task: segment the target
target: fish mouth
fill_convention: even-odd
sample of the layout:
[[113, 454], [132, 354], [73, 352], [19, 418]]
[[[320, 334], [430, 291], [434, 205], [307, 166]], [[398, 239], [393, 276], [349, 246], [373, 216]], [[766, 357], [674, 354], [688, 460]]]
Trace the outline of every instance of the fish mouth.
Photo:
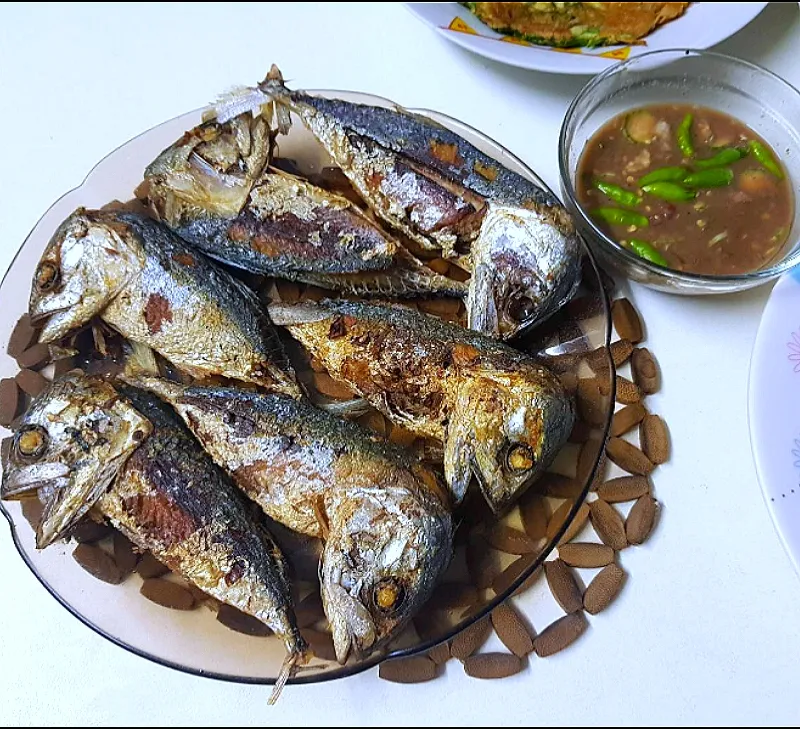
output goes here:
[[31, 492], [47, 487], [57, 489], [65, 488], [69, 483], [70, 468], [63, 463], [56, 462], [40, 463], [15, 469], [9, 473], [5, 463], [2, 484], [0, 488], [0, 500], [16, 500], [23, 498]]
[[324, 588], [327, 592], [326, 609], [329, 613], [329, 618], [337, 661], [343, 665], [352, 653], [359, 660], [374, 648], [377, 640], [377, 633], [374, 621], [366, 607], [357, 599], [351, 596], [344, 587], [338, 584], [328, 585]]
[[64, 337], [74, 326], [68, 315], [71, 307], [64, 307], [49, 311], [32, 313], [31, 318], [32, 324], [41, 326], [39, 337], [39, 342], [52, 342]]

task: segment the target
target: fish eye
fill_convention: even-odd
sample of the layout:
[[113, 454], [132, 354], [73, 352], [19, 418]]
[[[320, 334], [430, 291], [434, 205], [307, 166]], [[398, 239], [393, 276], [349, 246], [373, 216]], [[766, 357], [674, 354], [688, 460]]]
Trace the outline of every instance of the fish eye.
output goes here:
[[513, 472], [520, 473], [528, 471], [534, 467], [536, 462], [534, 454], [532, 450], [528, 445], [522, 443], [518, 443], [511, 446], [508, 451], [506, 457], [506, 464], [509, 470]]
[[16, 454], [23, 460], [33, 460], [37, 459], [43, 455], [47, 447], [48, 441], [48, 436], [47, 432], [43, 427], [36, 425], [28, 425], [19, 430], [15, 438], [14, 446]]
[[518, 322], [524, 321], [532, 317], [535, 313], [535, 304], [531, 298], [526, 296], [520, 296], [514, 298], [509, 304], [507, 309], [508, 315]]
[[53, 263], [45, 261], [40, 264], [37, 269], [35, 275], [35, 281], [37, 289], [44, 292], [54, 289], [57, 285], [60, 279], [60, 272], [58, 267]]
[[402, 605], [405, 598], [405, 590], [401, 583], [393, 577], [381, 579], [374, 587], [372, 595], [374, 605], [383, 613], [388, 613], [397, 611]]

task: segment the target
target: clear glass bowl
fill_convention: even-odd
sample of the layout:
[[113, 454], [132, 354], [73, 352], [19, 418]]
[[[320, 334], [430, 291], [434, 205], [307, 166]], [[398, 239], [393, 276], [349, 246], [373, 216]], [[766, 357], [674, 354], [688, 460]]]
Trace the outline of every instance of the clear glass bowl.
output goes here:
[[[475, 592], [469, 604], [452, 605], [454, 593], [467, 584], [466, 546], [475, 532], [485, 534], [499, 524], [521, 527], [518, 508], [495, 520], [478, 503], [461, 513], [454, 560], [442, 581], [455, 591], [440, 590], [436, 606], [426, 606], [416, 620], [388, 649], [340, 666], [335, 661], [314, 659], [310, 667], [289, 681], [298, 684], [335, 679], [358, 673], [387, 658], [423, 653], [484, 616], [517, 589], [547, 557], [570, 524], [587, 493], [600, 457], [613, 411], [614, 395], [613, 367], [607, 349], [611, 332], [609, 306], [599, 271], [587, 251], [580, 297], [527, 337], [522, 347], [543, 355], [574, 388], [577, 378], [596, 377], [605, 395], [593, 403], [589, 425], [582, 430], [583, 444], [567, 444], [552, 467], [567, 476], [580, 475], [566, 499], [550, 489], [550, 511], [567, 502], [564, 524], [536, 542], [534, 551], [521, 557], [491, 551], [495, 570], [516, 563], [496, 593], [491, 587]], [[93, 578], [70, 557], [75, 544], [59, 543], [41, 552], [35, 549], [33, 531], [22, 514], [21, 502], [0, 502], [0, 510], [9, 522], [18, 553], [49, 593], [73, 615], [99, 634], [135, 654], [187, 673], [243, 683], [274, 684], [285, 652], [278, 638], [246, 636], [222, 626], [211, 610], [177, 611], [158, 606], [138, 594], [142, 579], [135, 573], [119, 585], [110, 585]], [[99, 162], [81, 186], [67, 193], [52, 205], [28, 236], [0, 285], [0, 378], [14, 376], [19, 368], [4, 352], [14, 324], [27, 308], [31, 277], [45, 245], [61, 221], [79, 205], [94, 209], [115, 200], [129, 200], [142, 178], [144, 167], [163, 149], [201, 121], [201, 109], [162, 124], [134, 138]], [[305, 174], [317, 172], [331, 160], [300, 122], [280, 142], [279, 156], [293, 159]], [[508, 167], [544, 186], [543, 182], [516, 157], [484, 135], [454, 119], [432, 111], [417, 110], [458, 133]], [[339, 91], [320, 93], [362, 103], [391, 106], [391, 102], [374, 96]], [[317, 589], [309, 575], [297, 573], [293, 582], [301, 595]], [[585, 352], [600, 348], [591, 358], [593, 369], [586, 364]], [[292, 542], [282, 544], [292, 562]]]
[[676, 49], [648, 53], [612, 67], [589, 82], [574, 99], [565, 116], [559, 140], [559, 164], [563, 197], [583, 237], [601, 261], [632, 279], [656, 289], [679, 294], [701, 294], [724, 293], [747, 289], [770, 281], [800, 263], [800, 209], [795, 205], [793, 226], [781, 257], [767, 267], [745, 274], [714, 276], [675, 271], [644, 260], [616, 243], [596, 225], [577, 200], [575, 182], [580, 157], [586, 143], [596, 131], [610, 119], [630, 109], [657, 103], [681, 103], [707, 106], [729, 114], [743, 122], [760, 135], [776, 150], [794, 182], [800, 181], [800, 92], [778, 76], [754, 64], [720, 54], [696, 50]]

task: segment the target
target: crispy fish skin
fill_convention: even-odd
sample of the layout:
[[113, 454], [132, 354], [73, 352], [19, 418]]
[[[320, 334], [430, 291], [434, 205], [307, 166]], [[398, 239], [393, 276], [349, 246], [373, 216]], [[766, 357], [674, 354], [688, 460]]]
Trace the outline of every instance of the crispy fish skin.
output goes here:
[[271, 157], [272, 139], [268, 121], [259, 113], [252, 114], [248, 112], [237, 116], [223, 125], [210, 120], [187, 132], [176, 142], [161, 153], [145, 170], [146, 196], [161, 221], [173, 229], [202, 215], [235, 216], [244, 207], [253, 186], [265, 170]]
[[207, 122], [186, 133], [148, 166], [142, 191], [161, 220], [181, 238], [210, 257], [251, 272], [305, 282], [335, 290], [368, 295], [436, 293], [465, 296], [467, 287], [437, 274], [419, 263], [348, 199], [286, 173], [266, 171], [270, 135], [266, 121], [258, 113], [254, 119], [248, 111], [224, 123]]
[[99, 379], [69, 374], [56, 381], [39, 397], [34, 400], [17, 429], [10, 448], [3, 451], [3, 470], [0, 497], [6, 500], [25, 496], [35, 489], [47, 497], [47, 505], [36, 533], [37, 548], [43, 549], [64, 535], [95, 503], [103, 492], [108, 489], [126, 460], [152, 431], [152, 424], [109, 384]]
[[[56, 539], [64, 536], [66, 520], [51, 521], [69, 507], [77, 514], [97, 504], [104, 515], [140, 547], [151, 550], [157, 558], [208, 594], [261, 620], [283, 639], [292, 660], [300, 660], [307, 649], [295, 623], [283, 556], [268, 533], [251, 517], [244, 499], [223, 471], [213, 464], [172, 411], [151, 394], [128, 388], [118, 392], [104, 380], [73, 372], [56, 381], [35, 400], [33, 407], [23, 418], [9, 452], [3, 454], [3, 486], [19, 482], [36, 467], [41, 478], [29, 480], [29, 490], [37, 489], [47, 500], [43, 520], [43, 533]], [[31, 451], [25, 438], [37, 432], [45, 446]], [[93, 479], [102, 481], [103, 487], [87, 493], [82, 486]], [[55, 471], [60, 466], [61, 476], [43, 480], [40, 475]], [[54, 501], [65, 506], [55, 510]]]
[[299, 390], [277, 334], [255, 295], [242, 284], [190, 248], [161, 224], [133, 212], [77, 210], [61, 225], [44, 252], [34, 276], [30, 302], [31, 317], [44, 321], [41, 341], [53, 342], [97, 315], [126, 338], [147, 345], [181, 369], [196, 377], [219, 375], [299, 395]]
[[[258, 90], [297, 114], [342, 169], [376, 215], [426, 248], [440, 248], [446, 258], [467, 254], [473, 279], [468, 300], [468, 326], [496, 338], [508, 339], [553, 314], [575, 290], [578, 284], [581, 244], [571, 217], [555, 196], [491, 158], [457, 134], [428, 119], [399, 108], [370, 106], [288, 90], [284, 85], [275, 66]], [[481, 295], [472, 289], [480, 284]]]
[[247, 392], [231, 388], [187, 386], [147, 376], [136, 383], [165, 399], [176, 410], [218, 465], [229, 471], [237, 485], [271, 517], [293, 530], [325, 539], [321, 565], [323, 603], [333, 632], [337, 658], [343, 663], [351, 651], [361, 655], [388, 643], [427, 600], [452, 555], [452, 524], [445, 491], [434, 474], [402, 450], [379, 441], [356, 424], [333, 417], [309, 404], [283, 395]]
[[550, 463], [569, 436], [574, 420], [574, 404], [554, 375], [524, 354], [486, 337], [411, 310], [346, 301], [327, 301], [316, 304], [273, 304], [268, 308], [276, 324], [283, 326], [327, 368], [329, 375], [345, 383], [393, 421], [421, 435], [444, 442], [446, 479], [455, 503], [462, 499], [473, 471], [491, 508], [499, 512], [513, 502]]
[[306, 648], [294, 619], [289, 588], [288, 569], [280, 549], [262, 525], [253, 519], [242, 496], [226, 475], [207, 456], [172, 411], [151, 394], [123, 387], [121, 391], [154, 426], [153, 434], [130, 456], [112, 489], [104, 494], [99, 503], [101, 511], [136, 544], [152, 551], [159, 560], [210, 595], [264, 622], [283, 640], [290, 654], [302, 654]]
[[179, 236], [211, 257], [252, 272], [274, 276], [299, 271], [334, 274], [381, 270], [392, 265], [397, 245], [346, 198], [335, 195], [302, 180], [282, 173], [264, 174], [252, 188], [247, 203], [235, 217], [226, 217], [201, 211], [194, 217], [185, 216], [182, 222], [172, 228]]

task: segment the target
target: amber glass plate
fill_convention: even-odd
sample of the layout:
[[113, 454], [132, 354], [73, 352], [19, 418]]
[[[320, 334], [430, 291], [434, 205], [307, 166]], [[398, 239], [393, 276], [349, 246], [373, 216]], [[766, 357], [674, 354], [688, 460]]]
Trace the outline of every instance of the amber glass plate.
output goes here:
[[[587, 251], [585, 255], [583, 282], [579, 298], [519, 345], [547, 357], [572, 388], [578, 378], [598, 377], [605, 395], [581, 411], [591, 422], [580, 430], [584, 444], [567, 444], [552, 468], [568, 476], [579, 476], [561, 513], [568, 514], [560, 529], [535, 541], [533, 550], [520, 558], [493, 550], [489, 558], [496, 570], [521, 558], [514, 570], [517, 576], [498, 591], [458, 586], [469, 584], [465, 558], [466, 544], [478, 534], [488, 535], [500, 523], [520, 528], [518, 508], [499, 519], [490, 516], [475, 502], [459, 517], [456, 554], [437, 597], [388, 650], [339, 666], [335, 661], [316, 659], [290, 682], [309, 683], [348, 676], [364, 670], [389, 657], [405, 656], [426, 650], [449, 638], [499, 604], [527, 579], [558, 542], [589, 489], [613, 409], [613, 369], [604, 348], [587, 359], [585, 353], [608, 345], [610, 332], [609, 307], [598, 270]], [[140, 596], [141, 578], [135, 573], [118, 586], [95, 580], [70, 557], [75, 544], [60, 543], [42, 551], [35, 550], [32, 530], [22, 515], [19, 501], [0, 504], [0, 508], [9, 522], [19, 554], [49, 593], [85, 625], [123, 648], [158, 663], [193, 674], [245, 683], [274, 683], [284, 656], [284, 647], [276, 637], [255, 637], [234, 632], [217, 621], [214, 611], [203, 607], [187, 612], [166, 609]], [[101, 160], [79, 187], [65, 194], [49, 208], [28, 236], [0, 285], [0, 346], [4, 352], [14, 324], [27, 308], [30, 279], [43, 249], [60, 222], [79, 206], [98, 208], [114, 200], [129, 200], [141, 180], [144, 168], [160, 151], [201, 121], [201, 109], [166, 122], [134, 138]], [[544, 187], [544, 183], [523, 163], [492, 140], [460, 122], [435, 112], [416, 110], [456, 132], [505, 165]], [[280, 143], [280, 156], [295, 160], [305, 174], [316, 172], [329, 163], [326, 153], [299, 122]], [[391, 105], [387, 100], [351, 92], [318, 92], [360, 103]], [[19, 367], [3, 353], [0, 357], [0, 377], [14, 377]], [[295, 581], [301, 597], [316, 589], [315, 584]], [[315, 628], [324, 633], [324, 620]], [[292, 544], [285, 545], [291, 559]]]

